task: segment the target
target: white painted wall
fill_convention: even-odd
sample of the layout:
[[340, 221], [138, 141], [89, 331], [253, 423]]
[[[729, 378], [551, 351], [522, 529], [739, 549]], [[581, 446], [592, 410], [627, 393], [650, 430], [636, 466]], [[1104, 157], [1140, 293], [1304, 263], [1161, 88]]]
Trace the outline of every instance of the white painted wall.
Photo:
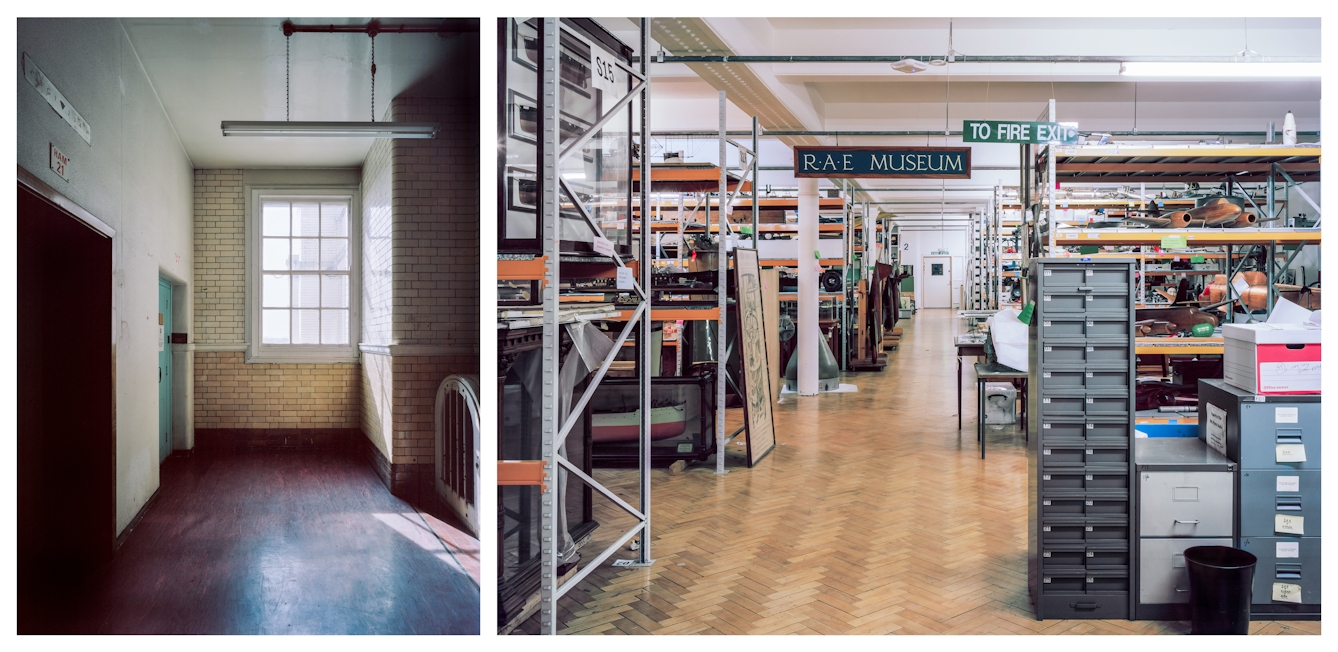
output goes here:
[[[924, 272], [923, 256], [932, 255], [935, 250], [946, 249], [953, 257], [953, 282], [952, 295], [955, 306], [958, 302], [961, 295], [961, 289], [966, 277], [966, 266], [969, 260], [967, 256], [967, 232], [963, 230], [955, 230], [951, 227], [944, 230], [909, 230], [904, 227], [898, 232], [902, 250], [901, 264], [914, 266], [915, 283], [917, 298], [917, 306], [923, 306], [923, 302], [919, 299]], [[919, 226], [915, 229], [921, 229], [930, 227]]]
[[[157, 360], [157, 320], [158, 278], [163, 274], [189, 285], [193, 281], [192, 165], [162, 107], [119, 20], [112, 19], [19, 19], [17, 26], [17, 59], [26, 52], [91, 126], [93, 144], [86, 143], [48, 104], [24, 78], [17, 60], [17, 163], [116, 230], [113, 246], [113, 332], [116, 361], [116, 479], [117, 531], [118, 535], [159, 486]], [[71, 158], [69, 182], [48, 169], [48, 147], [52, 142]], [[190, 332], [194, 320], [187, 290], [186, 313], [178, 311], [176, 323]]]

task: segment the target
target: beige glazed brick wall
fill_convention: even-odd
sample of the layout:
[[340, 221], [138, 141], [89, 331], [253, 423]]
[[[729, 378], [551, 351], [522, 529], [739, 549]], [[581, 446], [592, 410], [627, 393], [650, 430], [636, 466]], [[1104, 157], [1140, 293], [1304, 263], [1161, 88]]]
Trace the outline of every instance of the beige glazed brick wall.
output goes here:
[[359, 373], [357, 364], [246, 364], [243, 352], [197, 352], [195, 366], [196, 425], [201, 428], [359, 428]]
[[[357, 364], [246, 364], [243, 351], [196, 351], [194, 361], [194, 407], [196, 428], [359, 428], [361, 385]], [[195, 346], [245, 344], [245, 216], [245, 193], [241, 169], [200, 169], [195, 171], [194, 233], [195, 237]]]
[[391, 462], [395, 464], [433, 464], [435, 440], [434, 410], [436, 393], [442, 380], [454, 373], [476, 369], [478, 363], [477, 354], [458, 356], [395, 356], [392, 363], [393, 375], [392, 385], [396, 403], [393, 409], [393, 454]]
[[194, 173], [194, 269], [195, 338], [197, 342], [240, 344], [245, 341], [244, 315], [245, 311], [245, 207], [241, 170], [212, 170], [196, 169]]

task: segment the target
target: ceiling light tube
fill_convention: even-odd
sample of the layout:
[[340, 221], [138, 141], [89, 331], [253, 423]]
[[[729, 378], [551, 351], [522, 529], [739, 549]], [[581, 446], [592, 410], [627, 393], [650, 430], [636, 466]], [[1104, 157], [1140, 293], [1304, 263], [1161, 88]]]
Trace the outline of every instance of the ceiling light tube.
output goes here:
[[258, 122], [246, 121], [222, 121], [221, 128], [223, 137], [354, 137], [428, 139], [434, 139], [440, 125], [436, 123], [396, 122], [306, 122], [284, 121]]
[[1124, 76], [1167, 77], [1320, 77], [1322, 73], [1322, 64], [1317, 62], [1137, 62], [1131, 61], [1121, 63], [1120, 74]]

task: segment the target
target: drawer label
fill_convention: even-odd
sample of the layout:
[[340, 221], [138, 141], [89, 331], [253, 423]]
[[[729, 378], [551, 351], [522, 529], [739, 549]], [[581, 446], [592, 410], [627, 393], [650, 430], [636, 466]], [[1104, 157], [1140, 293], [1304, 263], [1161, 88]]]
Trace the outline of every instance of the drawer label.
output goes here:
[[1084, 425], [1086, 425], [1086, 429], [1089, 430], [1094, 430], [1094, 428], [1095, 424], [1091, 423], [1088, 423]]
[[1085, 271], [1085, 276], [1088, 277], [1092, 277], [1094, 274], [1094, 270], [1088, 269], [1086, 270]]
[[1094, 296], [1092, 295], [1086, 295], [1085, 300], [1089, 302], [1094, 301]]
[[1293, 515], [1275, 514], [1275, 532], [1279, 533], [1292, 534], [1300, 536], [1304, 536], [1304, 517]]
[[1048, 277], [1053, 275], [1052, 274], [1052, 270], [1048, 269], [1044, 270], [1044, 276]]
[[1085, 348], [1086, 352], [1094, 352], [1094, 347], [1089, 346]]
[[1299, 407], [1275, 407], [1275, 423], [1290, 423], [1294, 424], [1299, 422]]
[[1281, 463], [1306, 462], [1306, 457], [1305, 448], [1303, 444], [1278, 444], [1276, 447], [1276, 461]]
[[1094, 327], [1095, 325], [1096, 324], [1092, 321], [1087, 321], [1086, 324], [1086, 326], [1090, 327]]
[[1096, 554], [1092, 551], [1087, 551], [1085, 556], [1088, 558], [1094, 558]]
[[1299, 558], [1299, 542], [1291, 541], [1281, 541], [1276, 543], [1275, 558]]
[[1301, 603], [1301, 586], [1293, 584], [1274, 582], [1272, 592], [1272, 600], [1278, 602]]
[[1050, 404], [1051, 402], [1051, 398], [1047, 397], [1043, 397], [1043, 403], [1046, 404]]
[[1093, 526], [1085, 526], [1084, 530], [1086, 531], [1084, 532], [1092, 532], [1093, 530]]
[[1052, 322], [1050, 321], [1044, 321], [1043, 324], [1046, 327], [1050, 327], [1052, 326]]
[[1052, 350], [1053, 350], [1051, 346], [1045, 346], [1044, 348], [1044, 352], [1052, 352]]
[[[1051, 558], [1052, 556], [1052, 552], [1048, 551], [1044, 551], [1046, 552], [1043, 552], [1043, 557], [1047, 558]], [[1047, 503], [1048, 505], [1048, 500]]]
[[[1042, 454], [1045, 455], [1049, 455], [1051, 454], [1051, 450], [1049, 449], [1043, 449]], [[1049, 504], [1047, 500], [1046, 504]]]
[[1051, 480], [1051, 475], [1045, 474], [1047, 475], [1043, 475], [1042, 478], [1043, 480], [1047, 481]]
[[1205, 439], [1207, 444], [1222, 455], [1226, 455], [1226, 430], [1227, 412], [1213, 404], [1207, 403], [1207, 423], [1205, 429]]
[[1042, 428], [1043, 429], [1051, 429], [1051, 424], [1049, 423], [1043, 423]]
[[1094, 399], [1092, 398], [1086, 398], [1085, 401], [1086, 404], [1094, 404]]
[[1085, 377], [1088, 378], [1092, 378], [1094, 377], [1093, 372], [1085, 372]]
[[1051, 372], [1043, 372], [1043, 378], [1051, 378], [1052, 375]]
[[1299, 492], [1299, 476], [1277, 476], [1276, 481], [1276, 492]]
[[1043, 526], [1043, 532], [1051, 532], [1052, 530], [1051, 526]]

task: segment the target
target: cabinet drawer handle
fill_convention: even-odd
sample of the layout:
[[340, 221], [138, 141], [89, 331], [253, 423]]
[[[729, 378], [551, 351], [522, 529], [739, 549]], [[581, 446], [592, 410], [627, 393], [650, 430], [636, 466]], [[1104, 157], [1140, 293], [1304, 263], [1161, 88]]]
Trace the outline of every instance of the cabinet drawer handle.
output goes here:
[[1190, 524], [1197, 525], [1200, 521], [1196, 519], [1194, 520], [1190, 520], [1174, 519], [1174, 522], [1178, 524]]
[[1179, 592], [1188, 593], [1190, 589], [1182, 589], [1178, 587], [1174, 587], [1175, 592]]

